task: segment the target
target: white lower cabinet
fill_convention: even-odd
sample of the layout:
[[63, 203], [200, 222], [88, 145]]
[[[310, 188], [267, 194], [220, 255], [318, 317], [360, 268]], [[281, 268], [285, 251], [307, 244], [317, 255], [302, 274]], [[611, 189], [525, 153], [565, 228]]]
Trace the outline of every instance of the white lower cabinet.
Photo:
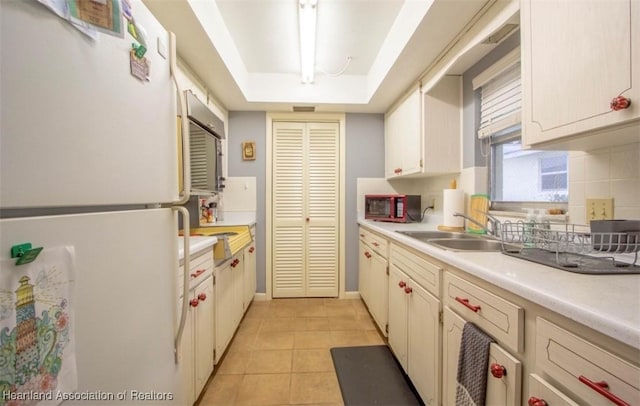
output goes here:
[[[197, 397], [195, 390], [195, 369], [194, 364], [195, 358], [194, 353], [193, 332], [192, 311], [188, 310], [180, 343], [178, 359], [178, 364], [180, 369], [181, 381], [181, 387], [186, 389], [183, 391], [185, 392], [183, 400], [185, 405], [193, 405]], [[183, 297], [181, 295], [177, 312], [180, 314]]]
[[[489, 360], [487, 367], [487, 381], [486, 404], [494, 406], [510, 406], [520, 404], [521, 396], [522, 367], [520, 361], [513, 357], [498, 344], [492, 342], [490, 346]], [[443, 319], [443, 401], [443, 405], [455, 405], [458, 361], [463, 328], [466, 321], [445, 305]]]
[[399, 268], [392, 260], [390, 265], [389, 284], [389, 345], [412, 382], [425, 404], [439, 404], [440, 386], [440, 339], [441, 335], [439, 319], [440, 301]]
[[204, 387], [209, 377], [213, 371], [214, 363], [214, 295], [213, 276], [209, 277], [193, 289], [190, 298], [190, 304], [193, 314], [193, 328], [195, 383], [195, 394], [197, 398]]
[[244, 263], [243, 272], [244, 276], [243, 287], [243, 310], [246, 312], [255, 295], [256, 289], [256, 252], [255, 243], [253, 242], [244, 249]]
[[383, 335], [387, 336], [388, 305], [387, 301], [388, 297], [388, 278], [387, 241], [379, 236], [362, 229], [360, 230], [359, 251], [359, 292], [371, 315]]
[[215, 296], [216, 300], [215, 313], [215, 362], [217, 363], [221, 359], [233, 336], [243, 316], [243, 300], [244, 296], [243, 287], [243, 281], [244, 277], [243, 272], [244, 265], [243, 256], [243, 251], [241, 251], [223, 264], [216, 268], [215, 273], [216, 278], [215, 283]]
[[[179, 351], [179, 362], [181, 373], [182, 385], [185, 389], [184, 403], [191, 406], [199, 396], [214, 369], [214, 308], [215, 304], [213, 278], [213, 251], [209, 248], [192, 256], [189, 274], [191, 282], [187, 297], [188, 305]], [[181, 290], [179, 303], [178, 314], [182, 311], [183, 296]], [[185, 268], [181, 265], [178, 273], [181, 280]], [[183, 281], [179, 285], [184, 286]]]

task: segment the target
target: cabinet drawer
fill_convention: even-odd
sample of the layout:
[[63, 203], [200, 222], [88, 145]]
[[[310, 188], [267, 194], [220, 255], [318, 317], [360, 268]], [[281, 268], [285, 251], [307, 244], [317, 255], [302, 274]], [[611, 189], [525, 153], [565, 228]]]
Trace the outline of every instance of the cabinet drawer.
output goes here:
[[640, 368], [565, 330], [542, 318], [538, 317], [536, 321], [536, 368], [542, 371], [579, 397], [587, 404], [610, 404], [607, 399], [611, 400], [611, 404], [626, 404], [615, 400], [616, 398], [633, 405], [640, 404]]
[[429, 262], [425, 259], [397, 245], [392, 243], [390, 250], [390, 263], [394, 265], [405, 273], [425, 289], [437, 297], [440, 295], [440, 274], [441, 268]]
[[546, 405], [559, 406], [580, 406], [574, 402], [560, 391], [551, 385], [539, 376], [535, 374], [529, 374], [529, 394], [527, 397], [528, 404], [534, 404], [538, 400], [545, 402]]
[[444, 278], [444, 300], [446, 304], [460, 314], [467, 320], [472, 322], [487, 333], [513, 350], [522, 353], [524, 349], [524, 309], [459, 277], [447, 272]]
[[[195, 286], [194, 283], [198, 283], [212, 273], [213, 269], [213, 256], [211, 247], [201, 251], [198, 255], [191, 258], [190, 263], [190, 274], [189, 278], [191, 287]], [[178, 272], [178, 294], [181, 295], [183, 291], [184, 285], [183, 270], [184, 272], [184, 264], [181, 262]]]
[[366, 244], [374, 251], [386, 259], [388, 256], [388, 240], [383, 237], [379, 235], [364, 229], [360, 227], [359, 233], [360, 239]]

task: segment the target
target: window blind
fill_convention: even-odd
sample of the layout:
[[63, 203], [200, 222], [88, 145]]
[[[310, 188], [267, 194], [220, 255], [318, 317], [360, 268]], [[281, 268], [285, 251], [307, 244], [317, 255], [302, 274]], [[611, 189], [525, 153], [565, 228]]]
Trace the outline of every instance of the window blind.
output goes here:
[[478, 131], [478, 138], [484, 138], [493, 135], [509, 128], [520, 124], [521, 120], [521, 84], [520, 63], [517, 63], [499, 76], [481, 87], [481, 112], [480, 125]]
[[473, 89], [480, 89], [480, 122], [478, 128], [478, 138], [485, 138], [497, 134], [520, 124], [521, 120], [521, 81], [520, 48], [517, 47], [473, 79]]

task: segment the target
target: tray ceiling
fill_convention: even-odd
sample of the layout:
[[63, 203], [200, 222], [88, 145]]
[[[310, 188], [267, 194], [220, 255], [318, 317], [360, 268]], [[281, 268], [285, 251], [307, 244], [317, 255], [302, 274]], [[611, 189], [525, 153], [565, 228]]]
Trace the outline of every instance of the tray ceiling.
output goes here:
[[314, 105], [317, 111], [364, 112], [383, 112], [415, 82], [426, 69], [488, 2], [480, 0], [318, 0], [315, 81], [311, 84], [302, 84], [300, 78], [300, 58], [298, 37], [297, 0], [145, 0], [146, 5], [167, 29], [176, 33], [179, 56], [202, 81], [202, 85], [230, 111], [251, 110], [291, 111], [293, 105]]

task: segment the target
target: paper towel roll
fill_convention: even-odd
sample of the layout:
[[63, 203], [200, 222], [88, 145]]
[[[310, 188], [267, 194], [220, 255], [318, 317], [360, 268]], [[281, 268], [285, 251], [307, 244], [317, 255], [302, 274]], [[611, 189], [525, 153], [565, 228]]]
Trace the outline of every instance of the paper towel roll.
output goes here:
[[464, 218], [460, 217], [454, 217], [453, 213], [464, 213], [464, 191], [460, 189], [444, 189], [443, 193], [443, 225], [447, 227], [464, 227]]

